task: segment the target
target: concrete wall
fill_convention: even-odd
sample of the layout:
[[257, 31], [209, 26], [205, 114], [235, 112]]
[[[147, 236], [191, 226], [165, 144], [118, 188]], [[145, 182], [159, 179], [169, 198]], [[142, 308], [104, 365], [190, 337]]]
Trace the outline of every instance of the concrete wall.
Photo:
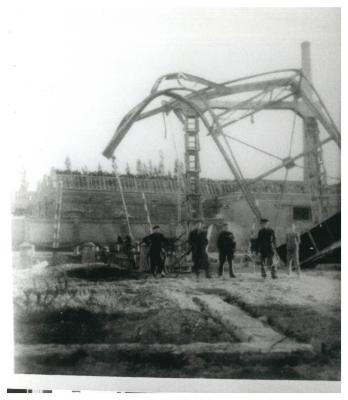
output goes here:
[[[293, 220], [293, 207], [311, 207], [312, 203], [310, 194], [285, 194], [279, 208], [279, 194], [269, 193], [254, 193], [257, 204], [261, 212], [262, 216], [270, 220], [270, 226], [276, 231], [277, 241], [280, 244], [284, 242], [288, 227], [294, 222], [301, 233], [313, 227], [312, 220]], [[259, 228], [258, 224], [245, 199], [241, 194], [233, 194], [219, 197], [222, 205], [220, 210], [218, 216], [234, 225], [239, 247], [246, 247], [250, 236], [252, 225], [256, 223], [256, 228]], [[329, 199], [330, 205], [330, 216], [340, 210], [340, 199], [339, 195], [331, 195]]]
[[[63, 219], [61, 223], [60, 246], [68, 246], [77, 243], [86, 242], [90, 241], [105, 244], [115, 242], [118, 235], [123, 235], [129, 231], [124, 222], [119, 220], [107, 221], [109, 220], [102, 220], [80, 221], [76, 224], [76, 220], [69, 219], [69, 220]], [[15, 250], [19, 245], [25, 241], [29, 241], [37, 246], [52, 246], [54, 225], [53, 219], [35, 218], [14, 218], [12, 221], [12, 245]], [[132, 223], [132, 232], [136, 240], [140, 240], [146, 235], [150, 233], [149, 227], [147, 223]], [[168, 236], [173, 236], [173, 226], [168, 222], [167, 224], [161, 224], [162, 232]], [[76, 235], [76, 229], [78, 232], [78, 238]]]
[[[83, 193], [75, 194], [63, 205], [63, 216], [61, 224], [61, 245], [69, 245], [89, 241], [101, 243], [109, 243], [115, 241], [118, 235], [127, 232], [124, 220], [114, 217], [118, 212], [123, 210], [121, 205], [116, 206], [118, 198], [109, 199], [111, 204], [110, 209], [105, 211], [106, 215], [114, 209], [113, 215], [108, 218], [96, 218], [98, 209], [102, 217], [102, 211], [105, 207], [105, 195], [99, 194], [95, 196], [93, 201], [86, 205]], [[255, 193], [256, 199], [263, 216], [269, 218], [271, 226], [275, 229], [278, 243], [283, 243], [287, 228], [295, 222], [300, 232], [307, 230], [313, 226], [312, 221], [298, 221], [293, 221], [293, 207], [297, 206], [306, 207], [311, 207], [311, 197], [308, 193], [294, 194], [285, 194], [281, 203], [281, 210], [277, 224], [277, 215], [279, 211], [279, 194], [273, 193]], [[230, 222], [239, 248], [247, 246], [252, 226], [255, 222], [255, 218], [244, 198], [239, 192], [219, 197], [220, 208], [217, 212], [216, 217]], [[52, 242], [54, 225], [53, 218], [23, 217], [15, 217], [12, 222], [12, 241], [14, 248], [26, 240], [37, 245], [51, 246]], [[174, 230], [173, 225], [176, 219], [176, 205], [173, 199], [159, 194], [147, 196], [153, 224], [160, 224], [164, 233], [172, 237]], [[132, 231], [136, 239], [140, 239], [150, 232], [142, 202], [138, 194], [133, 194], [128, 212], [134, 217], [131, 219]], [[331, 215], [340, 210], [340, 196], [332, 193], [329, 198]], [[88, 212], [88, 206], [94, 218], [87, 218]]]
[[[85, 191], [67, 190], [63, 192], [62, 203], [62, 217], [67, 218], [77, 216], [84, 219], [112, 219], [117, 218], [124, 213], [124, 209], [121, 196], [119, 192], [96, 191]], [[176, 220], [177, 216], [177, 196], [172, 193], [147, 193], [146, 198], [151, 220], [156, 223], [162, 223], [171, 220]], [[139, 223], [143, 223], [147, 220], [142, 193], [124, 193], [128, 212], [132, 217], [134, 222]], [[41, 212], [36, 216], [50, 218], [54, 219], [56, 193], [52, 192], [50, 195], [40, 200], [38, 204], [38, 208]]]
[[[69, 175], [65, 176], [62, 205], [61, 244], [66, 245], [88, 241], [106, 243], [114, 241], [118, 234], [127, 230], [122, 221], [124, 214], [121, 196], [115, 178], [94, 177]], [[124, 177], [125, 197], [134, 235], [138, 239], [149, 233], [142, 192], [146, 193], [147, 202], [152, 224], [159, 224], [167, 235], [173, 236], [173, 225], [177, 219], [177, 194], [176, 181], [172, 179], [163, 179]], [[216, 182], [205, 180], [202, 198], [209, 203], [205, 209], [206, 217], [210, 218], [219, 217], [230, 222], [240, 247], [246, 246], [255, 218], [234, 181]], [[12, 228], [14, 245], [18, 245], [26, 239], [36, 244], [51, 245], [53, 236], [54, 215], [57, 193], [53, 179], [36, 194], [34, 206], [35, 213], [25, 219], [14, 219]], [[287, 227], [292, 224], [293, 206], [311, 206], [311, 197], [303, 182], [290, 181], [286, 186], [276, 233], [280, 244], [284, 238]], [[251, 185], [251, 189], [259, 204], [262, 215], [270, 219], [271, 225], [275, 228], [279, 204], [279, 197], [283, 189], [283, 181], [265, 181]], [[340, 209], [339, 186], [333, 185], [328, 188], [331, 215]], [[296, 221], [300, 230], [306, 230], [312, 226], [311, 221]], [[185, 207], [182, 203], [182, 218], [185, 219]]]
[[12, 245], [15, 246], [25, 241], [25, 217], [14, 217], [11, 222], [12, 238]]

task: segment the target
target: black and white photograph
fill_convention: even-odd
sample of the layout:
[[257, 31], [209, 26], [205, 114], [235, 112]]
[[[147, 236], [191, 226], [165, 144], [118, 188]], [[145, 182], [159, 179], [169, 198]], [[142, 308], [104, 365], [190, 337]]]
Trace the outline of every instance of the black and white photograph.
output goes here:
[[144, 378], [143, 392], [156, 391], [149, 382], [167, 380], [161, 391], [178, 392], [183, 381], [187, 391], [234, 391], [223, 383], [249, 382], [240, 391], [251, 391], [255, 382], [288, 382], [293, 391], [299, 391], [301, 383], [325, 383], [339, 391], [341, 379], [341, 10], [337, 7], [280, 7], [276, 8], [218, 7], [118, 7], [96, 2], [58, 3], [40, 8], [23, 3], [13, 9], [7, 35], [12, 48], [9, 71], [12, 93], [6, 106], [12, 127], [9, 172], [11, 179], [11, 265], [5, 265], [12, 277], [13, 373], [19, 376], [90, 378]]

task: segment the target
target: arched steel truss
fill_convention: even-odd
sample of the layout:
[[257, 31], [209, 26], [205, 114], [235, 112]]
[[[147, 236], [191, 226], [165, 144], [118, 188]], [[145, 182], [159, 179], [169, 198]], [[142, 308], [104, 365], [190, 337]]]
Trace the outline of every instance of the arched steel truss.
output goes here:
[[[303, 119], [312, 118], [320, 122], [328, 134], [328, 138], [317, 142], [310, 148], [294, 156], [283, 159], [277, 166], [254, 178], [250, 182], [256, 182], [272, 174], [282, 168], [292, 168], [297, 160], [310, 154], [316, 154], [321, 147], [330, 141], [334, 141], [340, 149], [340, 133], [318, 93], [310, 81], [298, 69], [285, 69], [259, 74], [241, 78], [219, 84], [196, 76], [184, 73], [175, 73], [162, 76], [155, 83], [149, 96], [136, 106], [123, 118], [116, 131], [103, 153], [104, 157], [111, 158], [120, 143], [135, 122], [163, 113], [173, 112], [183, 124], [187, 115], [194, 113], [203, 123], [225, 160], [247, 201], [252, 211], [257, 218], [261, 217], [260, 212], [248, 187], [249, 182], [245, 181], [227, 140], [224, 128], [263, 110], [291, 110]], [[154, 100], [161, 97], [170, 98], [160, 106], [149, 110], [145, 110]], [[171, 85], [174, 80], [176, 85]], [[239, 96], [245, 96], [242, 100]]]

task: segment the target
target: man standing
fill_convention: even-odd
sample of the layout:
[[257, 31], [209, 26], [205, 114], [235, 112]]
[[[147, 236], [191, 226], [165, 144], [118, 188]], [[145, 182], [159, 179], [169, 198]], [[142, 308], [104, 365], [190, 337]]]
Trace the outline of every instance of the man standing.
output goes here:
[[136, 268], [135, 253], [135, 246], [133, 243], [132, 237], [129, 234], [125, 236], [123, 243], [123, 251], [127, 257], [130, 268], [134, 269]]
[[223, 266], [226, 260], [227, 260], [229, 267], [229, 274], [231, 278], [235, 278], [234, 270], [233, 269], [232, 262], [236, 246], [233, 233], [229, 231], [228, 223], [224, 223], [222, 232], [218, 236], [217, 243], [217, 247], [219, 251], [219, 276], [221, 277], [223, 274]]
[[273, 262], [273, 257], [275, 253], [276, 241], [275, 234], [273, 229], [269, 228], [268, 223], [269, 223], [268, 219], [263, 218], [260, 220], [261, 228], [258, 233], [257, 244], [258, 252], [261, 258], [261, 272], [262, 278], [266, 278], [267, 274], [266, 273], [266, 266], [271, 268], [271, 277], [276, 280], [277, 274], [276, 267]]
[[295, 267], [298, 277], [300, 277], [301, 272], [299, 262], [299, 252], [300, 240], [300, 236], [296, 229], [296, 225], [292, 223], [292, 226], [286, 237], [287, 255], [287, 263], [289, 270], [289, 275], [291, 275], [292, 267]]
[[250, 252], [253, 257], [256, 255], [257, 251], [257, 232], [255, 226], [255, 222], [252, 226], [251, 233], [250, 231], [249, 246]]
[[165, 237], [160, 231], [160, 226], [157, 225], [153, 227], [153, 233], [143, 239], [142, 243], [143, 242], [149, 246], [149, 259], [151, 268], [151, 272], [155, 277], [158, 272], [162, 277], [166, 275], [163, 270], [163, 263], [162, 254], [166, 245], [167, 241]]
[[205, 270], [206, 278], [211, 278], [209, 270], [209, 261], [207, 251], [208, 242], [207, 235], [207, 226], [203, 225], [203, 221], [199, 220], [197, 223], [196, 228], [190, 232], [188, 240], [189, 246], [188, 254], [192, 251], [193, 271], [196, 275], [197, 279], [199, 278], [200, 270], [202, 268]]
[[123, 240], [121, 236], [119, 235], [118, 235], [116, 243], [116, 249], [115, 247], [116, 253], [120, 253], [121, 250], [123, 245]]

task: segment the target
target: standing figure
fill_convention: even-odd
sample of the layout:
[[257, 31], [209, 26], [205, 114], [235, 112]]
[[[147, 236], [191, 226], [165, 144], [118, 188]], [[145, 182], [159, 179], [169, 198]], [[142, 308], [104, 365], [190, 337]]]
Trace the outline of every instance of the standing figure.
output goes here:
[[143, 240], [140, 244], [139, 264], [139, 270], [145, 272], [149, 272], [150, 270], [150, 264], [148, 254], [148, 250], [149, 250], [144, 241]]
[[136, 268], [135, 253], [135, 246], [132, 239], [130, 235], [126, 235], [123, 242], [123, 250], [127, 257], [129, 265], [132, 269]]
[[300, 277], [301, 272], [300, 268], [299, 259], [299, 250], [301, 239], [300, 241], [300, 236], [296, 229], [296, 225], [294, 224], [293, 223], [291, 228], [287, 234], [286, 238], [287, 256], [287, 263], [289, 274], [290, 275], [291, 275], [292, 267], [295, 267], [298, 277]]
[[229, 229], [228, 223], [224, 223], [223, 227], [223, 231], [218, 235], [217, 243], [217, 247], [219, 251], [219, 276], [221, 277], [223, 274], [223, 266], [226, 260], [227, 260], [229, 267], [229, 274], [232, 279], [236, 277], [233, 269], [232, 262], [236, 246], [233, 233]]
[[153, 276], [156, 276], [158, 272], [162, 277], [166, 275], [163, 270], [163, 260], [162, 256], [165, 247], [167, 243], [167, 239], [165, 237], [160, 231], [160, 226], [157, 225], [153, 227], [153, 233], [144, 238], [142, 242], [149, 246], [149, 258], [151, 269]]
[[208, 242], [207, 235], [207, 227], [205, 224], [203, 227], [203, 223], [200, 219], [197, 223], [196, 228], [191, 231], [188, 238], [189, 249], [187, 253], [188, 254], [192, 251], [193, 271], [196, 275], [197, 279], [199, 278], [200, 270], [202, 268], [205, 270], [206, 278], [211, 278], [209, 269], [210, 269], [209, 261], [207, 251]]
[[173, 271], [173, 265], [175, 261], [176, 258], [175, 247], [176, 238], [170, 237], [172, 238], [167, 238], [166, 249], [166, 256], [164, 261], [164, 265], [163, 269], [166, 274]]
[[249, 243], [249, 247], [252, 258], [253, 256], [254, 258], [257, 253], [258, 248], [257, 247], [257, 233], [256, 228], [254, 223], [252, 226], [252, 228], [250, 234]]
[[249, 262], [251, 262], [253, 267], [253, 271], [255, 274], [256, 270], [256, 267], [258, 250], [257, 241], [258, 233], [256, 229], [255, 223], [253, 223], [252, 226], [250, 233], [249, 240], [248, 254], [246, 256], [247, 260], [246, 265], [249, 266]]
[[98, 253], [98, 257], [99, 261], [105, 264], [109, 264], [108, 263], [110, 252], [109, 247], [107, 246], [101, 246], [99, 251]]
[[273, 257], [275, 253], [276, 241], [275, 234], [273, 229], [269, 228], [268, 223], [269, 223], [268, 219], [263, 218], [260, 220], [261, 228], [258, 233], [257, 246], [259, 255], [260, 253], [261, 263], [261, 272], [262, 278], [266, 278], [267, 274], [266, 273], [266, 266], [271, 268], [271, 277], [276, 280], [277, 274], [276, 267], [273, 262]]
[[116, 245], [115, 249], [116, 253], [120, 253], [121, 250], [123, 245], [123, 240], [121, 236], [119, 235], [118, 235], [116, 243]]

